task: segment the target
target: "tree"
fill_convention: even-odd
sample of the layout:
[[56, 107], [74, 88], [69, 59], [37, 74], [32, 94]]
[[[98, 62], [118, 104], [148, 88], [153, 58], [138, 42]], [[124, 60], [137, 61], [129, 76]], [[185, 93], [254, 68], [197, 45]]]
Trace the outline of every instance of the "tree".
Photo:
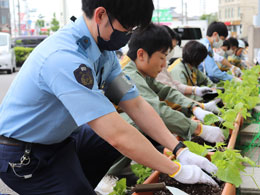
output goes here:
[[211, 13], [213, 14], [204, 14], [199, 18], [202, 20], [207, 20], [209, 25], [211, 23], [214, 21], [217, 21], [218, 19], [217, 14], [215, 13]]
[[36, 22], [36, 26], [40, 28], [43, 28], [45, 25], [45, 21], [41, 19], [38, 19]]
[[51, 31], [55, 32], [60, 28], [59, 23], [60, 22], [56, 19], [56, 15], [54, 12], [53, 17], [53, 18], [51, 22], [51, 29], [50, 27]]

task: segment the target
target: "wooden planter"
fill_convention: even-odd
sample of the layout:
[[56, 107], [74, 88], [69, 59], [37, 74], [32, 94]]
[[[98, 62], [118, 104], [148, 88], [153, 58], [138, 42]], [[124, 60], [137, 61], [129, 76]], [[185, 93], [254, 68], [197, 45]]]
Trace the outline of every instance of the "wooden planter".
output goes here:
[[[231, 136], [227, 147], [230, 149], [234, 149], [238, 133], [240, 126], [242, 125], [243, 119], [240, 113], [237, 116], [234, 126], [234, 128], [231, 132]], [[234, 185], [229, 183], [225, 183], [224, 190], [223, 188], [222, 195], [236, 195], [236, 189]], [[144, 184], [154, 183], [158, 183], [159, 179], [160, 172], [158, 171], [154, 171], [144, 182]], [[133, 193], [133, 195], [153, 195], [153, 192], [140, 192], [138, 193]], [[166, 156], [168, 152], [170, 152], [169, 150], [165, 149], [164, 152], [164, 153]], [[206, 157], [210, 160], [210, 152]], [[173, 159], [174, 157], [175, 156], [170, 156], [169, 158]]]

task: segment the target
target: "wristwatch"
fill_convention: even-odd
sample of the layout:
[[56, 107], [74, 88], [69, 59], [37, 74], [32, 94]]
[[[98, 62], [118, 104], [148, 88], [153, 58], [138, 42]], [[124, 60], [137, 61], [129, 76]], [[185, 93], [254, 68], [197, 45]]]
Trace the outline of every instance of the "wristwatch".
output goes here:
[[179, 141], [179, 142], [174, 149], [172, 153], [176, 156], [178, 156], [176, 154], [179, 149], [182, 148], [186, 148], [186, 146], [183, 142]]

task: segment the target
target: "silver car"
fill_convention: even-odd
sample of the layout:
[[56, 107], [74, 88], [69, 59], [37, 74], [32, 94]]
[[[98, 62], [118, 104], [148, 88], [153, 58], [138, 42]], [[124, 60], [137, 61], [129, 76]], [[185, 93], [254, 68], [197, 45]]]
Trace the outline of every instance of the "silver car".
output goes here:
[[11, 38], [10, 34], [2, 32], [0, 32], [0, 70], [8, 71], [7, 72], [8, 74], [12, 74], [11, 73], [16, 71], [16, 62], [15, 53], [13, 47], [11, 43]]

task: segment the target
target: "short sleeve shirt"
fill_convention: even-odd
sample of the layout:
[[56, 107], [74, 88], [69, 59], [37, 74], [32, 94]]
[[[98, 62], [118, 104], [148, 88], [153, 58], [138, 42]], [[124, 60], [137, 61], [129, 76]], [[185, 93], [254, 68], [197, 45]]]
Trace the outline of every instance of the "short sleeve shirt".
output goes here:
[[[42, 42], [32, 53], [26, 61], [11, 86], [0, 107], [0, 135], [10, 137], [29, 142], [47, 144], [51, 144], [60, 142], [68, 137], [79, 126], [83, 124], [115, 111], [114, 106], [104, 94], [106, 89], [107, 84], [114, 80], [121, 72], [120, 65], [114, 52], [107, 51], [101, 52], [89, 31], [83, 17], [82, 16], [59, 31]], [[137, 88], [133, 85], [131, 89], [122, 97], [121, 101], [132, 99], [138, 96]]]
[[[198, 68], [201, 72], [205, 73], [208, 77], [213, 78], [215, 78], [219, 80], [232, 80], [233, 76], [230, 75], [225, 72], [222, 72], [218, 67], [215, 61], [214, 62], [214, 57], [209, 55], [207, 55], [206, 59], [200, 64]], [[214, 55], [214, 53], [210, 45], [210, 43], [208, 39], [206, 38], [203, 39], [202, 38], [200, 42], [207, 47], [208, 51], [209, 54], [210, 52], [213, 56]]]

